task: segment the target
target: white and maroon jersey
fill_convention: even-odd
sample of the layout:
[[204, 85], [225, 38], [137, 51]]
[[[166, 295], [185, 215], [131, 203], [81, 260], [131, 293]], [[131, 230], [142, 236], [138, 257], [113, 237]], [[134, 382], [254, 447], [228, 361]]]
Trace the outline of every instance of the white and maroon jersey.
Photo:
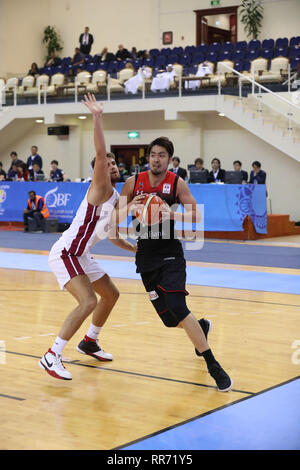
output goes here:
[[109, 200], [98, 206], [94, 206], [87, 201], [87, 192], [77, 211], [76, 215], [70, 227], [62, 235], [57, 243], [67, 251], [68, 255], [79, 256], [85, 255], [97, 242], [107, 237], [112, 214], [120, 196], [114, 187], [113, 189], [113, 193]]

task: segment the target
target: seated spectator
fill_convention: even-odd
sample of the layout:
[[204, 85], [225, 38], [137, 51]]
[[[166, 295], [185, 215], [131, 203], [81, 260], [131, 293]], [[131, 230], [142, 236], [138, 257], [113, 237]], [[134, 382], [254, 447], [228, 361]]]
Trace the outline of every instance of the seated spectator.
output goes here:
[[143, 59], [148, 58], [150, 55], [148, 52], [148, 57], [147, 56], [147, 51], [145, 50], [139, 50], [137, 53], [136, 57], [139, 59]]
[[261, 169], [261, 164], [259, 161], [255, 161], [252, 163], [252, 167], [253, 169], [250, 174], [250, 178], [249, 183], [252, 184], [265, 184], [266, 180], [266, 172], [262, 170]]
[[17, 152], [13, 151], [10, 153], [11, 161], [11, 165], [9, 169], [8, 170], [8, 178], [11, 178], [10, 173], [11, 175], [12, 168], [14, 164], [17, 165], [22, 162], [22, 161], [18, 159], [17, 154]]
[[125, 59], [130, 58], [130, 54], [128, 50], [121, 44], [118, 46], [118, 50], [115, 55], [117, 60], [120, 61], [127, 60]]
[[27, 208], [25, 209], [23, 214], [24, 226], [24, 232], [28, 232], [28, 219], [31, 218], [35, 220], [36, 226], [36, 232], [42, 232], [42, 228], [43, 220], [49, 217], [49, 211], [45, 204], [44, 198], [38, 195], [36, 195], [35, 191], [30, 191], [29, 196]]
[[212, 170], [213, 171], [209, 172], [208, 179], [208, 183], [216, 183], [225, 182], [225, 170], [221, 169], [221, 163], [219, 159], [218, 158], [214, 158], [211, 163], [212, 165]]
[[153, 79], [151, 85], [151, 90], [152, 92], [161, 91], [168, 91], [176, 75], [176, 72], [171, 64], [170, 63], [167, 67], [166, 71], [158, 74]]
[[57, 160], [52, 160], [51, 162], [50, 181], [60, 182], [64, 181], [64, 171], [58, 168], [58, 164], [59, 164]]
[[109, 62], [115, 60], [116, 60], [116, 58], [114, 54], [110, 52], [108, 52], [108, 48], [106, 47], [105, 47], [98, 56], [98, 62]]
[[245, 184], [247, 183], [248, 179], [248, 172], [242, 170], [242, 163], [238, 160], [237, 160], [233, 162], [233, 165], [234, 171], [240, 171], [242, 172], [243, 178], [242, 183]]
[[118, 165], [120, 176], [120, 182], [124, 182], [126, 181], [126, 177], [125, 179], [124, 176], [128, 176], [128, 172], [126, 168], [126, 165], [123, 163], [119, 163]]
[[136, 47], [132, 47], [130, 54], [132, 59], [133, 59], [133, 60], [138, 58], [137, 55], [137, 49]]
[[[125, 93], [129, 94], [127, 93], [135, 94], [137, 93], [139, 88], [143, 83], [144, 80], [147, 79], [151, 78], [152, 74], [152, 72], [151, 68], [143, 66], [143, 67], [139, 68], [137, 74], [132, 77], [124, 83], [125, 89]], [[131, 63], [127, 63], [126, 66], [130, 65], [133, 67]]]
[[3, 169], [3, 165], [1, 161], [0, 164], [0, 181], [6, 180], [6, 173]]
[[26, 165], [28, 170], [31, 170], [33, 166], [34, 163], [38, 163], [38, 164], [41, 170], [43, 164], [41, 156], [37, 153], [38, 149], [38, 147], [34, 145], [31, 148], [31, 155], [28, 157]]
[[[199, 65], [197, 72], [195, 76], [198, 77], [204, 77], [208, 75], [213, 73], [213, 70], [211, 64], [206, 61]], [[186, 81], [185, 84], [185, 88], [193, 89], [193, 90], [200, 87], [201, 85], [201, 81], [195, 80], [191, 81]]]
[[18, 164], [14, 163], [12, 165], [7, 175], [7, 179], [10, 181], [17, 181], [18, 179], [18, 165], [20, 162]]
[[85, 59], [85, 55], [82, 53], [81, 53], [79, 48], [75, 48], [75, 52], [73, 57], [71, 61], [71, 63], [73, 66], [77, 66], [83, 64]]
[[204, 162], [202, 158], [196, 158], [194, 162], [195, 166], [195, 170], [198, 171], [204, 171], [208, 174], [207, 175], [209, 174], [208, 170], [204, 168]]
[[29, 170], [30, 178], [31, 181], [40, 181], [44, 179], [44, 173], [40, 168], [39, 164], [38, 163], [34, 163], [31, 170]]
[[180, 158], [176, 156], [175, 155], [172, 159], [173, 168], [170, 169], [170, 171], [176, 174], [180, 177], [185, 180], [187, 176], [187, 171], [183, 168], [179, 166], [180, 164]]
[[50, 57], [46, 63], [45, 62], [45, 67], [53, 66], [57, 66], [61, 64], [61, 60], [60, 58], [56, 56], [56, 52], [55, 50], [50, 53]]
[[31, 75], [35, 77], [39, 75], [40, 73], [40, 72], [38, 68], [37, 63], [32, 63], [31, 66], [30, 70], [28, 71], [28, 75]]
[[74, 72], [72, 68], [70, 68], [65, 76], [65, 80], [66, 84], [73, 84], [75, 80], [75, 76]]
[[29, 170], [27, 170], [26, 164], [23, 162], [22, 162], [17, 165], [17, 176], [16, 180], [19, 181], [29, 181], [30, 179], [30, 175]]

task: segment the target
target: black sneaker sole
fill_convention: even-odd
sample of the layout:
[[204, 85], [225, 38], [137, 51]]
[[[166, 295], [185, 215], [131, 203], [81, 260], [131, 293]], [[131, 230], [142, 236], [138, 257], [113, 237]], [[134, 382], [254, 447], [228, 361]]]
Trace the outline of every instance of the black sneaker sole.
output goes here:
[[91, 356], [92, 357], [93, 357], [101, 362], [110, 362], [113, 360], [111, 359], [102, 358], [98, 356], [93, 353], [85, 351], [79, 348], [79, 346], [77, 346], [76, 349], [79, 353]]
[[[205, 335], [207, 341], [207, 339], [208, 335], [212, 329], [212, 321], [210, 320], [205, 319], [206, 322], [208, 322], [208, 330], [205, 332], [200, 322], [202, 322], [200, 321], [204, 319], [200, 319], [198, 322], [202, 329]], [[201, 353], [195, 348], [195, 352], [197, 356], [201, 357], [204, 355]]]

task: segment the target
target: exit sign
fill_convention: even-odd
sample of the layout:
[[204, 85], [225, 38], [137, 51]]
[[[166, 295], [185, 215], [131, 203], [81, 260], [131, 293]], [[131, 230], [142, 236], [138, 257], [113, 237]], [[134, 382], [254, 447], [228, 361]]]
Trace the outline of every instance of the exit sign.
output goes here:
[[211, 0], [211, 6], [216, 6], [220, 5], [220, 0]]
[[128, 133], [128, 138], [131, 139], [136, 139], [140, 137], [140, 136], [139, 132], [135, 131], [131, 131], [129, 132]]

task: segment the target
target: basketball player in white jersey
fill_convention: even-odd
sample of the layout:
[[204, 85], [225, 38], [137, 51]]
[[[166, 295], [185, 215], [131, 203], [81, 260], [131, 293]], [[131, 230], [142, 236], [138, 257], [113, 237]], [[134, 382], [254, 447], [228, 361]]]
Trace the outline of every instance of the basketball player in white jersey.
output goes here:
[[[114, 187], [119, 178], [118, 168], [113, 154], [107, 154], [103, 132], [102, 121], [103, 103], [97, 103], [94, 95], [88, 94], [82, 102], [92, 112], [94, 127], [94, 141], [96, 153], [92, 182], [86, 195], [82, 202], [70, 227], [62, 235], [52, 248], [49, 255], [49, 265], [56, 276], [61, 288], [65, 288], [77, 301], [78, 305], [67, 317], [53, 345], [38, 363], [47, 373], [56, 378], [66, 380], [72, 380], [72, 374], [66, 370], [62, 362], [62, 352], [67, 343], [79, 329], [85, 319], [93, 312], [92, 322], [86, 335], [76, 348], [79, 352], [90, 355], [101, 361], [111, 361], [113, 358], [111, 354], [105, 352], [98, 343], [98, 336], [119, 296], [119, 292], [112, 281], [90, 254], [90, 249], [100, 240], [109, 236], [109, 229], [111, 216], [120, 196]], [[136, 253], [136, 247], [117, 235], [117, 237], [109, 238], [115, 245]], [[96, 293], [100, 295], [101, 299], [97, 300]]]

